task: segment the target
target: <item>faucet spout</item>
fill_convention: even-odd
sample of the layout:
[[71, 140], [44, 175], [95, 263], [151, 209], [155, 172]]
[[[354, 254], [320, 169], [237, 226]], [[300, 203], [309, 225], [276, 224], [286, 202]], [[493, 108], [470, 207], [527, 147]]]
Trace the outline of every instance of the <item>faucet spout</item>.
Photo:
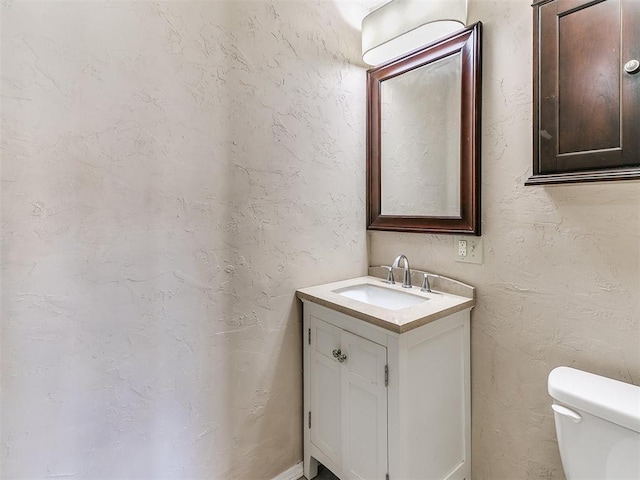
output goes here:
[[403, 254], [402, 254], [395, 258], [391, 268], [395, 268], [399, 267], [401, 259], [403, 262], [403, 266], [404, 270], [403, 275], [403, 280], [402, 287], [407, 288], [412, 288], [411, 281], [411, 273], [408, 258]]

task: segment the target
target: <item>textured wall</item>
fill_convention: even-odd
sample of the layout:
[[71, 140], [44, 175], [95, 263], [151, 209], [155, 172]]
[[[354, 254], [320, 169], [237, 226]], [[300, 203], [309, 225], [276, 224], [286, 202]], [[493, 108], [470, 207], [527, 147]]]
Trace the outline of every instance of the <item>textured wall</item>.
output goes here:
[[447, 236], [374, 232], [370, 233], [370, 261], [372, 265], [387, 264], [399, 253], [406, 253], [414, 266], [449, 275], [477, 287], [478, 303], [472, 314], [473, 480], [564, 479], [557, 448], [553, 419], [546, 389], [546, 377], [554, 366], [567, 365], [640, 385], [640, 181], [526, 188], [523, 183], [531, 173], [532, 141], [532, 90], [531, 79], [532, 11], [529, 0], [490, 1], [469, 0], [469, 22], [480, 20], [484, 23], [483, 113], [482, 138], [482, 222], [485, 260], [483, 265], [455, 263], [453, 237]]
[[[4, 478], [67, 476], [74, 478], [270, 478], [301, 459], [299, 330], [293, 288], [364, 273], [364, 73], [358, 65], [359, 34], [344, 23], [333, 2], [264, 2], [2, 2], [2, 332], [2, 443], [0, 476]], [[370, 264], [389, 263], [398, 252], [408, 253], [413, 265], [467, 281], [479, 289], [472, 330], [474, 480], [563, 479], [545, 385], [548, 372], [556, 365], [569, 365], [640, 384], [640, 182], [525, 188], [523, 182], [531, 172], [531, 9], [527, 0], [470, 0], [470, 21], [484, 21], [483, 208], [484, 265], [455, 264], [450, 236], [370, 233]]]
[[223, 1], [197, 2], [16, 2], [2, 1], [2, 358], [2, 439], [0, 476], [5, 479], [59, 477], [86, 479], [161, 478], [269, 479], [302, 459], [300, 318], [294, 298], [294, 288], [364, 274], [366, 266], [364, 219], [364, 71], [359, 62], [359, 33], [345, 23], [333, 2]]

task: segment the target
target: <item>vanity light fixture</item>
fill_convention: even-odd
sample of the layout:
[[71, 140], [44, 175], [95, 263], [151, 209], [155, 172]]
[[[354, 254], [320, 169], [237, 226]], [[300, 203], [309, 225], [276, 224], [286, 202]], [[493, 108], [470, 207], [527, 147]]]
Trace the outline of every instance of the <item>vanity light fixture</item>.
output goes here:
[[467, 19], [467, 0], [391, 0], [365, 17], [362, 22], [362, 49], [364, 62], [370, 65], [379, 65], [430, 43], [465, 27]]

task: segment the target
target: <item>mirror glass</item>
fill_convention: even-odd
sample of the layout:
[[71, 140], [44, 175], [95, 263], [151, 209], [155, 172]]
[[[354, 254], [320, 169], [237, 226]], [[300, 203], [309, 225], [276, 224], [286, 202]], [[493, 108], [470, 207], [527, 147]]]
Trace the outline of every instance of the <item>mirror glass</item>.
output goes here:
[[461, 54], [458, 52], [442, 59], [382, 82], [380, 87], [381, 101], [381, 215], [439, 216], [460, 217], [460, 141], [459, 134], [461, 127]]
[[367, 229], [377, 230], [480, 235], [480, 130], [481, 108], [481, 26], [479, 22], [435, 42], [367, 71]]

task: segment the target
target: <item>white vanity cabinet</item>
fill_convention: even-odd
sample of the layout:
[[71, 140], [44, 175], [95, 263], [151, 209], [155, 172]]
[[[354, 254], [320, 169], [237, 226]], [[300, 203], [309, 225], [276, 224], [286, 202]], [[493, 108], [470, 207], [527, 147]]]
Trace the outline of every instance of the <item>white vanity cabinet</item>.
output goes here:
[[322, 463], [342, 480], [392, 480], [427, 479], [470, 480], [470, 384], [469, 333], [470, 307], [400, 334], [303, 298], [304, 384], [304, 474], [310, 480], [317, 475], [317, 462]]

